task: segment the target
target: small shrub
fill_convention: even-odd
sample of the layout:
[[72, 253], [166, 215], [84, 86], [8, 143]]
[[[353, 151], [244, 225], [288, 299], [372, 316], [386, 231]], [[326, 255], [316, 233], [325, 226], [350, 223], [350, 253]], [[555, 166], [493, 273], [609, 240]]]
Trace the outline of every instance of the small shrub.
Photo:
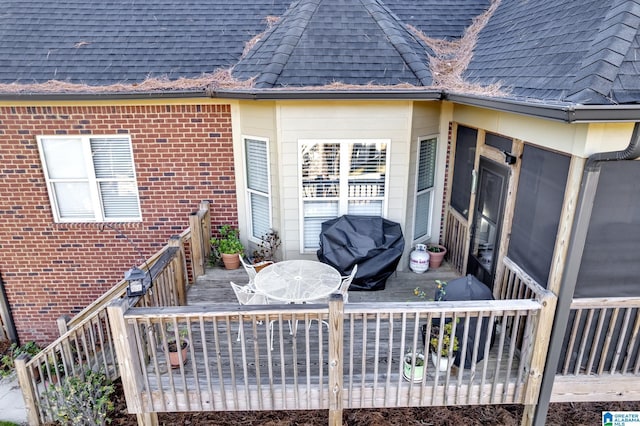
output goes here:
[[107, 416], [114, 409], [114, 404], [111, 398], [115, 391], [114, 387], [108, 380], [105, 374], [100, 372], [86, 371], [83, 377], [67, 377], [58, 384], [50, 386], [46, 393], [46, 398], [48, 402], [48, 409], [54, 420], [64, 425], [104, 425], [112, 420]]
[[26, 354], [31, 357], [40, 352], [41, 348], [34, 342], [31, 341], [26, 343], [25, 345], [19, 346], [15, 343], [11, 344], [10, 348], [8, 353], [3, 355], [0, 358], [0, 377], [5, 377], [9, 375], [14, 371], [15, 367], [14, 361], [18, 356], [22, 354]]

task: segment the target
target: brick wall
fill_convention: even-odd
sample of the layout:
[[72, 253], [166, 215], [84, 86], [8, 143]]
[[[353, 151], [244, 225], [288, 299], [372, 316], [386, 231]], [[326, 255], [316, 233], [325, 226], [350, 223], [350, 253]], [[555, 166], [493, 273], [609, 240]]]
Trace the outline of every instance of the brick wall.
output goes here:
[[139, 260], [139, 256], [127, 241], [108, 228], [101, 232], [99, 224], [54, 224], [36, 141], [36, 135], [131, 134], [143, 220], [141, 223], [114, 224], [128, 236], [147, 258], [165, 244], [171, 235], [177, 234], [188, 226], [188, 216], [203, 199], [211, 201], [213, 230], [221, 223], [237, 224], [236, 203], [230, 105], [162, 105], [160, 106], [0, 107], [0, 269], [21, 341], [35, 340], [44, 345], [57, 337], [56, 318], [76, 313], [121, 279], [125, 271]]

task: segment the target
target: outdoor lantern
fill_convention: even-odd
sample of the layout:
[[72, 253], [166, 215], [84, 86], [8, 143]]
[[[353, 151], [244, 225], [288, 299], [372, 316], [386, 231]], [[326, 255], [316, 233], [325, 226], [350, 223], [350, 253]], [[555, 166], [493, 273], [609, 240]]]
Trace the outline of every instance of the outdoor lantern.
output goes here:
[[125, 273], [125, 279], [128, 283], [127, 288], [127, 295], [130, 297], [141, 296], [146, 293], [146, 289], [144, 284], [144, 280], [146, 276], [145, 272], [134, 266], [130, 270]]

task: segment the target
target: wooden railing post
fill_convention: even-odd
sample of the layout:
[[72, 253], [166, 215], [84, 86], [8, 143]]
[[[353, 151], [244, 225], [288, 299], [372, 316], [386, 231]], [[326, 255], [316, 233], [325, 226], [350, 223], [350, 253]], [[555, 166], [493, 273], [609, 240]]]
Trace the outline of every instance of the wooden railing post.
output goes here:
[[534, 334], [529, 334], [532, 342], [530, 368], [525, 388], [523, 401], [524, 405], [524, 409], [521, 423], [523, 426], [533, 424], [533, 419], [536, 406], [538, 401], [547, 355], [556, 308], [557, 298], [552, 292], [548, 291], [547, 293], [538, 299], [542, 306], [538, 316]]
[[191, 234], [191, 249], [192, 263], [193, 277], [194, 281], [200, 276], [204, 274], [204, 245], [200, 215], [199, 215], [198, 211], [190, 213], [189, 222]]
[[342, 294], [331, 294], [329, 301], [329, 406], [329, 426], [335, 426], [342, 425], [343, 410], [343, 366], [344, 362], [343, 355], [344, 350], [343, 346], [344, 334], [344, 306]]
[[[63, 360], [70, 363], [73, 358], [71, 347], [69, 339], [65, 339], [62, 344], [63, 355]], [[68, 325], [69, 317], [65, 316], [62, 316], [57, 319], [57, 324], [60, 336], [63, 336], [68, 330]]]
[[22, 393], [27, 415], [27, 420], [29, 425], [33, 426], [41, 424], [38, 408], [36, 403], [37, 397], [33, 384], [33, 381], [29, 370], [27, 369], [26, 364], [29, 360], [28, 354], [21, 354], [15, 359], [14, 364], [19, 385]]
[[133, 326], [127, 324], [124, 315], [129, 306], [128, 300], [124, 299], [115, 299], [108, 305], [107, 309], [111, 331], [114, 338], [114, 345], [118, 362], [126, 402], [129, 412], [137, 415], [139, 425], [153, 426], [158, 424], [157, 413], [143, 413], [143, 406], [141, 398], [141, 393], [143, 386], [141, 380], [143, 376], [137, 345], [143, 343], [136, 340]]
[[204, 250], [204, 262], [206, 263], [211, 251], [211, 247], [209, 243], [209, 239], [211, 238], [211, 226], [210, 205], [209, 201], [202, 201], [200, 204], [200, 210], [202, 213], [202, 230]]
[[180, 236], [174, 235], [169, 241], [168, 246], [173, 247], [178, 247], [179, 249], [173, 260], [175, 266], [174, 275], [175, 286], [179, 305], [185, 306], [187, 302], [186, 291], [188, 278], [185, 263], [185, 257], [184, 248]]

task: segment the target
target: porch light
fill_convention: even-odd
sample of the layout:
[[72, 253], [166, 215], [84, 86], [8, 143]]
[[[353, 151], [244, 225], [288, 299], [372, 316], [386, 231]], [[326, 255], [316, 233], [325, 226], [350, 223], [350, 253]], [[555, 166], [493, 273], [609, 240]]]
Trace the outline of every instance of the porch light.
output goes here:
[[505, 163], [509, 165], [512, 165], [516, 163], [517, 159], [518, 158], [514, 155], [505, 151], [503, 151], [503, 153], [505, 156]]
[[127, 282], [127, 295], [130, 297], [143, 296], [146, 292], [146, 288], [144, 284], [144, 280], [146, 276], [145, 272], [144, 272], [135, 266], [128, 270], [125, 274], [125, 278], [124, 278]]

